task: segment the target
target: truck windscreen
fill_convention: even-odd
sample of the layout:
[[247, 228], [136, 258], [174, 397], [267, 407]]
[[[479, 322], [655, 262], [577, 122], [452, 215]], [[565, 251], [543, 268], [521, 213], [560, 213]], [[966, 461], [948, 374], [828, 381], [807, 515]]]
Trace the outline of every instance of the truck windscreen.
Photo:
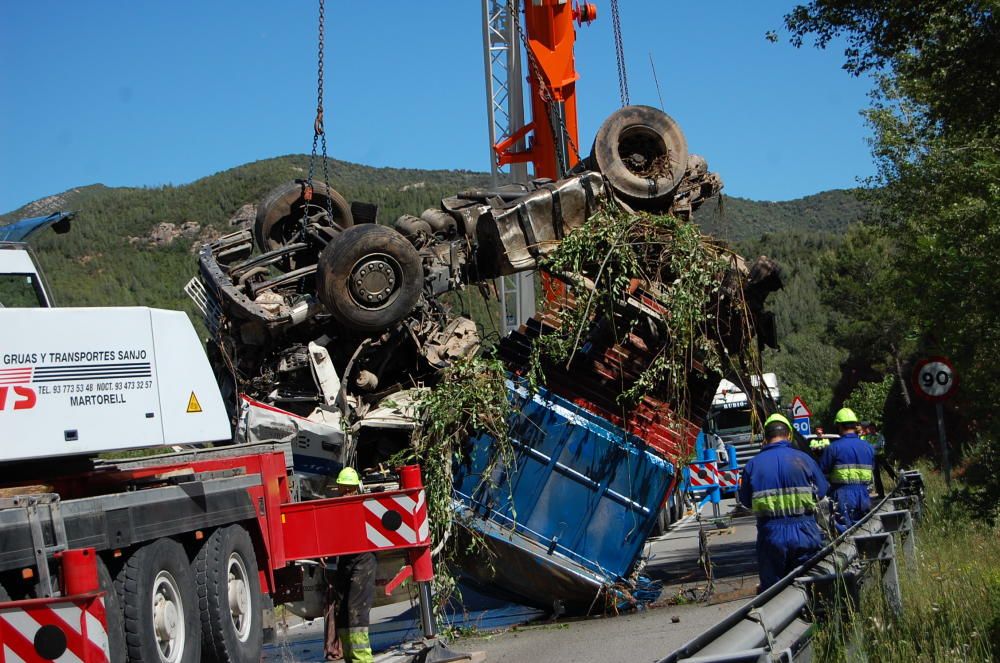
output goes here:
[[749, 408], [745, 409], [728, 409], [718, 410], [712, 414], [715, 422], [715, 427], [717, 431], [723, 431], [735, 429], [744, 429], [750, 427], [751, 418]]
[[7, 308], [37, 308], [46, 306], [41, 294], [41, 289], [36, 276], [31, 274], [0, 274], [0, 307]]

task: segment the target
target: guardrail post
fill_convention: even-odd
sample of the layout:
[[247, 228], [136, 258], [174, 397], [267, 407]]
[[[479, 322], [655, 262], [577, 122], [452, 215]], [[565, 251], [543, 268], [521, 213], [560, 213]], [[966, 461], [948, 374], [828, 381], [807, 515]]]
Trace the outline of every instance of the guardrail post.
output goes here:
[[861, 559], [865, 561], [876, 561], [880, 563], [882, 572], [882, 583], [888, 605], [897, 616], [902, 614], [902, 601], [895, 555], [894, 536], [890, 533], [879, 533], [870, 535], [856, 536], [852, 537]]
[[904, 554], [909, 564], [916, 564], [915, 539], [915, 532], [913, 526], [912, 513], [908, 510], [898, 510], [879, 514], [883, 530], [888, 533], [899, 534]]

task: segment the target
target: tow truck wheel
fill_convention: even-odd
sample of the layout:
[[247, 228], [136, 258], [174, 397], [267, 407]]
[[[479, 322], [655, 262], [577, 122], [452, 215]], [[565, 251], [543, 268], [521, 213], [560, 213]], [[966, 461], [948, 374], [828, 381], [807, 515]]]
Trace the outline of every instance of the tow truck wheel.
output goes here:
[[131, 555], [118, 575], [115, 584], [123, 607], [126, 651], [130, 661], [148, 663], [195, 663], [200, 660], [201, 627], [194, 579], [185, 550], [181, 544], [170, 539], [160, 539], [139, 549]]
[[266, 252], [280, 248], [297, 237], [303, 217], [308, 221], [312, 220], [324, 225], [331, 225], [343, 229], [353, 225], [353, 218], [350, 206], [343, 196], [322, 182], [314, 181], [312, 200], [307, 202], [304, 197], [306, 182], [302, 180], [295, 180], [284, 184], [271, 191], [260, 204], [254, 226], [254, 238], [261, 251]]
[[615, 192], [633, 207], [654, 212], [665, 212], [672, 201], [672, 196], [686, 171], [688, 156], [686, 140], [677, 122], [661, 110], [647, 106], [636, 105], [621, 108], [606, 119], [597, 133], [590, 158], [591, 165], [603, 174]]
[[413, 245], [400, 233], [387, 227], [371, 224], [363, 224], [346, 229], [324, 249], [320, 256], [317, 275], [317, 293], [320, 300], [339, 323], [354, 331], [369, 333], [380, 332], [405, 318], [417, 304], [423, 288], [423, 270], [420, 257]]
[[110, 657], [110, 663], [126, 663], [127, 659], [126, 652], [126, 644], [124, 628], [124, 617], [121, 602], [116, 590], [113, 578], [103, 560], [98, 556], [97, 565], [99, 585], [100, 589], [105, 592], [104, 602], [106, 626]]
[[262, 616], [263, 607], [258, 568], [252, 542], [246, 530], [238, 524], [215, 530], [205, 542], [194, 561], [202, 628], [202, 655], [205, 660], [223, 663], [257, 663], [260, 659], [263, 641]]

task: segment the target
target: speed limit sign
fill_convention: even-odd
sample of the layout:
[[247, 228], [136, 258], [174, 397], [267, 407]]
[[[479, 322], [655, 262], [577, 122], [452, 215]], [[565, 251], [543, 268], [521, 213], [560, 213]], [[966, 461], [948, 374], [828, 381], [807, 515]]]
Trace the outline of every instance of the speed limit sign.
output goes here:
[[932, 401], [944, 401], [952, 395], [957, 385], [957, 375], [949, 360], [944, 357], [930, 357], [922, 360], [916, 365], [913, 378], [916, 392], [919, 396]]

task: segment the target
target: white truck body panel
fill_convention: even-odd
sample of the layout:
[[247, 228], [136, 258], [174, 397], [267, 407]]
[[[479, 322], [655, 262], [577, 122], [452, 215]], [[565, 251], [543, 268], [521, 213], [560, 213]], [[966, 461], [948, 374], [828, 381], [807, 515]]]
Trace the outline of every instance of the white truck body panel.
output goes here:
[[198, 336], [185, 313], [139, 307], [99, 308], [0, 309], [0, 462], [103, 452], [146, 447], [231, 440], [231, 432], [225, 406]]

